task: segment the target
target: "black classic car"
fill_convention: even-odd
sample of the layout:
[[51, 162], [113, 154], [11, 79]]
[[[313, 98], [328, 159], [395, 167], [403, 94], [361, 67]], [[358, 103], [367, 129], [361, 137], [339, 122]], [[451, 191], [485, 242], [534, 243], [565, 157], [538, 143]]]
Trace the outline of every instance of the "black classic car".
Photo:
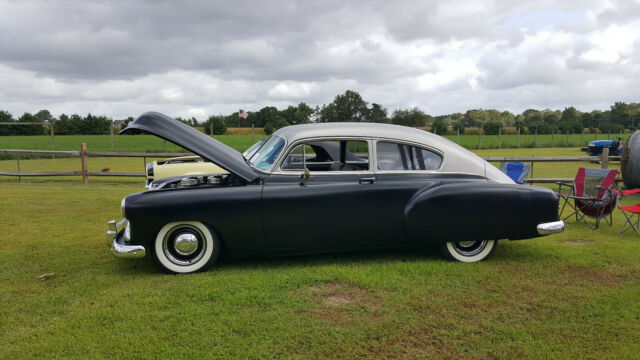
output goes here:
[[526, 239], [563, 231], [564, 223], [558, 219], [558, 197], [550, 189], [515, 184], [510, 178], [476, 155], [446, 139], [418, 129], [384, 124], [342, 123], [310, 124], [285, 127], [272, 134], [249, 158], [204, 134], [165, 115], [152, 112], [143, 114], [121, 132], [127, 134], [150, 133], [181, 146], [226, 170], [225, 174], [205, 174], [173, 177], [154, 181], [147, 191], [129, 195], [121, 203], [122, 220], [108, 222], [107, 245], [117, 257], [138, 258], [149, 254], [164, 271], [175, 273], [189, 273], [205, 269], [215, 263], [223, 249], [232, 258], [269, 256], [382, 248], [439, 246], [447, 258], [464, 262], [484, 260], [495, 249], [498, 239]]

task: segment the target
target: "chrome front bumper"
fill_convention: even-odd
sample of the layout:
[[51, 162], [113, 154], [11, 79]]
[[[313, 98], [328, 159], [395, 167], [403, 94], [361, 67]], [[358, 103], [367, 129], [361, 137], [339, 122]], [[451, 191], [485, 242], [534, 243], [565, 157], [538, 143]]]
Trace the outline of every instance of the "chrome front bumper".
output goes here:
[[559, 221], [544, 223], [540, 223], [542, 224], [537, 225], [537, 231], [539, 235], [548, 235], [558, 233], [563, 231], [565, 227], [565, 223], [561, 220], [557, 220]]
[[121, 258], [143, 258], [146, 254], [145, 246], [124, 244], [130, 242], [130, 227], [127, 219], [123, 219], [118, 222], [114, 220], [108, 221], [106, 236], [106, 244], [114, 256]]

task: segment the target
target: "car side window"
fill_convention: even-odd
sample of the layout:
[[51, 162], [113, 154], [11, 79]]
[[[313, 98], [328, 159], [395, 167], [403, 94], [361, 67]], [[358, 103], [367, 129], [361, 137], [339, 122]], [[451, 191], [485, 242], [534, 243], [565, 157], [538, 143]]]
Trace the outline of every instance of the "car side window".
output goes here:
[[324, 140], [322, 141], [311, 141], [296, 145], [290, 152], [282, 163], [281, 169], [285, 171], [302, 171], [305, 167], [312, 172], [353, 171], [364, 171], [369, 169], [368, 142], [359, 140]]
[[439, 169], [442, 162], [442, 156], [424, 148], [399, 143], [385, 142], [379, 141], [376, 146], [377, 164], [378, 170], [435, 170]]

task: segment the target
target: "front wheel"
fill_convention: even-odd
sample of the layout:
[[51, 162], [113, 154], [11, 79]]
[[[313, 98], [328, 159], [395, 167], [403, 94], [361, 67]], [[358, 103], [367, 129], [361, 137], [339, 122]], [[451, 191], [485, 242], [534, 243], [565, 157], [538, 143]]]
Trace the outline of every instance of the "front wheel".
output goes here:
[[216, 261], [220, 253], [221, 242], [213, 232], [205, 225], [199, 222], [191, 221], [168, 223], [161, 229], [155, 239], [153, 249], [153, 256], [155, 263], [161, 267], [164, 271], [171, 273], [191, 273], [207, 269]]
[[442, 254], [448, 259], [463, 262], [477, 262], [486, 259], [495, 249], [497, 245], [497, 240], [483, 240], [481, 241], [449, 242], [442, 244], [441, 249]]

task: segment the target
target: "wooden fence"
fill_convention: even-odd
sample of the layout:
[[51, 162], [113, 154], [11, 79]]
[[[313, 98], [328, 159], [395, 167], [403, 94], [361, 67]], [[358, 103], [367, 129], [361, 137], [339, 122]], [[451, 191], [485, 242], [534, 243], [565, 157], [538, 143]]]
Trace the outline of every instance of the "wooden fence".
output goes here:
[[[0, 149], [0, 154], [12, 154], [17, 156], [17, 172], [0, 171], [0, 176], [16, 176], [20, 182], [21, 177], [75, 176], [81, 176], [83, 184], [88, 184], [88, 176], [110, 177], [108, 176], [123, 177], [144, 177], [147, 175], [143, 172], [96, 172], [88, 171], [88, 158], [93, 157], [120, 157], [143, 158], [143, 165], [146, 165], [146, 158], [165, 158], [195, 155], [191, 153], [168, 153], [124, 152], [94, 152], [88, 151], [85, 142], [81, 147], [80, 151], [52, 151], [28, 150]], [[606, 169], [611, 161], [620, 161], [620, 156], [609, 156], [609, 148], [604, 148], [601, 156], [556, 156], [534, 157], [483, 157], [484, 160], [491, 162], [526, 162], [531, 163], [530, 178], [526, 181], [529, 183], [554, 183], [558, 181], [569, 182], [573, 180], [572, 178], [533, 178], [534, 174], [534, 163], [539, 162], [595, 162], [600, 163], [602, 168]], [[20, 155], [43, 156], [53, 155], [61, 157], [81, 157], [81, 170], [77, 171], [49, 172], [22, 172], [20, 169]], [[618, 179], [616, 181], [620, 182], [622, 180]]]

